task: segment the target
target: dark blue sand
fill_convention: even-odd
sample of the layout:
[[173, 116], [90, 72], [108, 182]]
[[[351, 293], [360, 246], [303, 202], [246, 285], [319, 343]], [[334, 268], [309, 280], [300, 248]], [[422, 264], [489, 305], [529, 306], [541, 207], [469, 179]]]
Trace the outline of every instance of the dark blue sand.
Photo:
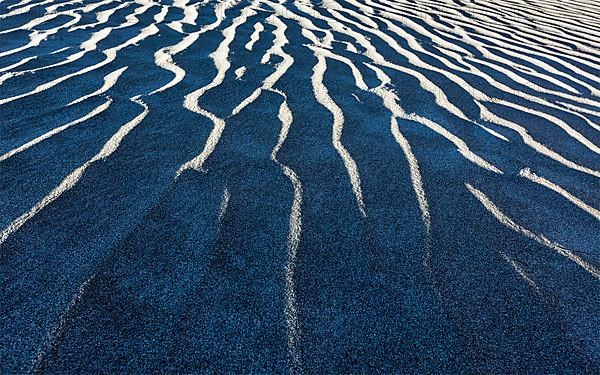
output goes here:
[[[270, 156], [282, 126], [277, 116], [283, 97], [269, 90], [234, 117], [230, 111], [275, 71], [280, 56], [263, 65], [260, 58], [273, 44], [275, 27], [265, 21], [274, 11], [266, 2], [238, 28], [228, 56], [231, 66], [222, 83], [201, 97], [199, 106], [226, 120], [225, 130], [202, 170], [176, 171], [202, 151], [214, 124], [207, 118], [183, 108], [185, 95], [210, 83], [217, 72], [210, 55], [224, 39], [223, 32], [249, 3], [242, 1], [226, 11], [222, 23], [173, 58], [187, 72], [182, 82], [156, 95], [147, 95], [171, 80], [174, 74], [154, 64], [155, 51], [180, 42], [185, 35], [167, 26], [185, 15], [167, 0], [168, 14], [157, 26], [160, 32], [121, 50], [113, 62], [34, 95], [0, 105], [0, 155], [84, 115], [111, 97], [109, 109], [0, 163], [0, 225], [2, 230], [48, 195], [68, 174], [96, 155], [121, 126], [139, 115], [143, 108], [129, 99], [138, 95], [150, 111], [110, 156], [91, 164], [77, 184], [33, 216], [0, 244], [0, 373], [8, 373], [482, 373], [600, 373], [600, 284], [597, 277], [566, 257], [499, 222], [466, 188], [466, 183], [483, 192], [514, 222], [565, 247], [597, 269], [600, 264], [600, 221], [557, 193], [517, 175], [525, 167], [557, 184], [592, 207], [600, 208], [599, 178], [565, 166], [527, 146], [517, 132], [483, 120], [470, 92], [440, 73], [412, 65], [377, 36], [360, 30], [387, 60], [427, 76], [464, 114], [507, 138], [507, 142], [439, 107], [433, 94], [423, 89], [415, 76], [383, 66], [404, 109], [438, 123], [465, 142], [472, 151], [504, 172], [498, 175], [469, 162], [445, 137], [414, 121], [398, 119], [400, 129], [418, 161], [431, 219], [431, 233], [427, 234], [405, 154], [390, 132], [390, 112], [374, 92], [359, 90], [347, 64], [328, 58], [324, 84], [345, 118], [342, 142], [359, 169], [366, 216], [361, 216], [343, 160], [332, 144], [332, 114], [315, 99], [311, 78], [316, 60], [298, 22], [282, 16], [289, 42], [282, 49], [296, 61], [273, 87], [285, 93], [294, 120], [277, 159], [295, 172], [302, 184], [301, 232], [293, 276], [298, 330], [294, 347], [289, 346], [290, 323], [285, 314], [290, 212], [294, 197], [294, 186]], [[135, 37], [162, 10], [158, 3], [137, 16], [140, 22], [115, 30], [92, 51], [71, 63], [11, 78], [0, 84], [0, 99], [23, 94], [43, 84], [105, 60], [103, 51]], [[0, 58], [0, 69], [35, 55], [38, 57], [9, 71], [34, 69], [63, 61], [95, 32], [120, 25], [142, 4], [132, 3], [112, 14], [106, 23], [74, 31], [63, 28], [38, 45]], [[599, 171], [600, 157], [547, 119], [497, 103], [485, 104], [494, 114], [524, 126], [535, 139], [579, 165]], [[507, 93], [473, 73], [458, 73], [465, 80], [488, 95], [560, 118], [592, 142], [600, 145], [600, 134], [579, 116]], [[372, 63], [355, 39], [335, 31], [332, 51], [353, 60], [371, 89], [381, 83], [365, 63]], [[551, 102], [577, 103], [569, 99], [536, 91], [477, 61], [465, 61], [512, 88]], [[0, 19], [0, 31], [16, 28], [44, 15], [47, 4], [36, 3], [28, 12]], [[129, 67], [109, 91], [72, 106], [66, 104], [101, 87], [106, 75], [125, 66]], [[182, 24], [186, 33], [216, 21], [214, 0], [198, 3], [197, 25]], [[0, 34], [0, 54], [27, 44], [30, 30]], [[579, 83], [555, 76], [579, 91], [578, 97], [597, 100], [586, 85], [600, 89], [598, 82], [578, 75]], [[498, 55], [536, 70], [533, 64], [496, 48], [486, 35], [478, 39]], [[80, 25], [97, 23], [94, 13], [83, 13], [80, 3], [67, 3], [56, 11], [73, 10], [82, 15]], [[431, 39], [406, 26], [427, 52], [444, 55]], [[257, 21], [265, 28], [251, 52], [244, 47]], [[35, 27], [38, 31], [56, 28], [73, 18], [62, 15]], [[470, 45], [441, 33], [437, 36], [481, 58], [481, 53]], [[284, 6], [324, 29], [330, 26], [289, 3]], [[529, 81], [560, 93], [565, 89], [523, 72]], [[415, 51], [424, 62], [438, 69], [448, 69], [438, 58]], [[408, 51], [408, 42], [392, 33], [380, 19], [373, 22]], [[600, 74], [581, 61], [564, 56], [564, 60], [593, 75]], [[14, 11], [17, 0], [0, 1], [0, 15]], [[404, 15], [431, 32], [433, 29], [412, 11]], [[361, 13], [355, 2], [340, 0], [340, 6]], [[560, 69], [564, 66], [530, 52], [531, 56]], [[453, 25], [452, 18], [431, 17], [445, 27]], [[94, 12], [110, 9], [122, 2], [101, 4]], [[359, 52], [349, 52], [341, 41], [353, 42]], [[247, 67], [242, 79], [235, 80], [234, 69]], [[600, 117], [588, 111], [584, 116], [598, 125]], [[592, 51], [588, 61], [600, 61], [600, 50]], [[319, 1], [314, 9], [331, 17]], [[578, 104], [585, 109], [599, 111], [593, 104]], [[362, 21], [341, 11], [352, 22]], [[390, 7], [371, 3], [379, 11]], [[222, 196], [230, 196], [225, 210]], [[462, 9], [465, 19], [474, 15]]]

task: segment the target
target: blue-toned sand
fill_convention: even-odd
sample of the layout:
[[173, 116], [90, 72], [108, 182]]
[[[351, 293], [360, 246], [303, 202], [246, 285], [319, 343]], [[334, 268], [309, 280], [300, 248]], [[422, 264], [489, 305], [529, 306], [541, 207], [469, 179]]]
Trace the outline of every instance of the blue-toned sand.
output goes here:
[[0, 0], [0, 373], [234, 373], [352, 374], [373, 373], [600, 374], [600, 4], [593, 1], [557, 0], [221, 0]]

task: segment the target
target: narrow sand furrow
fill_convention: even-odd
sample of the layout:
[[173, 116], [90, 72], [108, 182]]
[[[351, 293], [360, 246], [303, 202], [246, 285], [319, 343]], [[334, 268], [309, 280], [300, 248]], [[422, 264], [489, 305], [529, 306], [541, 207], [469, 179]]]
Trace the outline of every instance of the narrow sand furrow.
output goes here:
[[[40, 2], [32, 4], [28, 4], [19, 8], [17, 8], [7, 13], [3, 14], [0, 15], [0, 20], [19, 15], [27, 13], [33, 8], [54, 2], [56, 0], [45, 0]], [[16, 4], [13, 6], [9, 7], [10, 10], [11, 8], [23, 5], [25, 4]]]
[[37, 17], [31, 20], [20, 26], [15, 27], [8, 29], [0, 30], [0, 35], [10, 34], [11, 33], [22, 30], [30, 31], [34, 28], [44, 23], [53, 20], [63, 14], [61, 13], [53, 13], [51, 14], [44, 14], [43, 16]]
[[[445, 65], [452, 69], [469, 74], [475, 74], [485, 79], [496, 87], [502, 90], [530, 101], [550, 107], [555, 109], [564, 110], [563, 108], [533, 95], [527, 95], [520, 91], [512, 89], [489, 76], [476, 69], [469, 63], [465, 60], [472, 60], [490, 67], [508, 76], [516, 82], [529, 88], [534, 92], [541, 92], [571, 100], [581, 103], [595, 105], [597, 102], [584, 98], [543, 88], [520, 76], [513, 71], [503, 68], [499, 65], [473, 56], [469, 54], [464, 58], [459, 55], [455, 55], [455, 59], [459, 62], [469, 67], [469, 70], [454, 67], [450, 65], [442, 58], [433, 54], [428, 55], [444, 62]], [[521, 66], [496, 55], [490, 52], [480, 43], [463, 33], [463, 39], [475, 47], [485, 58], [512, 66], [521, 70]], [[435, 36], [430, 33], [419, 25], [405, 17], [399, 17], [383, 10], [379, 12], [400, 22], [404, 25], [420, 33], [434, 41]], [[410, 35], [384, 19], [380, 17], [388, 26], [393, 32], [406, 39], [411, 47], [416, 51], [421, 51], [422, 49], [416, 41], [411, 42]], [[578, 111], [581, 107], [571, 105], [570, 113], [575, 115], [580, 118], [593, 128], [598, 130], [599, 126], [591, 121], [586, 117], [581, 115]], [[526, 73], [531, 74], [540, 78], [554, 82], [547, 74], [541, 74], [534, 70], [527, 68]], [[442, 24], [435, 24], [441, 29], [445, 28]], [[566, 103], [558, 103], [564, 108]], [[574, 72], [579, 68], [573, 67]], [[453, 44], [446, 43], [446, 47]]]
[[119, 78], [129, 67], [125, 66], [114, 71], [108, 74], [104, 78], [104, 82], [102, 86], [97, 90], [91, 93], [74, 100], [66, 105], [69, 106], [85, 101], [89, 98], [103, 94], [113, 87], [117, 82]]
[[[580, 39], [585, 40], [589, 37], [598, 36], [597, 32], [592, 29], [581, 27], [581, 23], [570, 20], [562, 15], [559, 20], [550, 18], [538, 11], [533, 11], [526, 4], [521, 4], [517, 7], [512, 6], [507, 2], [496, 2], [484, 5], [471, 1], [469, 9], [470, 18], [468, 21], [485, 25], [490, 24], [496, 26], [510, 26], [517, 32], [523, 31], [526, 35], [533, 36], [538, 36], [544, 40], [551, 40], [549, 37], [567, 28], [572, 32], [578, 33]], [[462, 10], [458, 4], [453, 4], [449, 2], [445, 2], [442, 9], [446, 10], [453, 9], [458, 10]], [[426, 4], [429, 9], [439, 7], [437, 3], [426, 1], [419, 1], [420, 4]], [[555, 40], [556, 45], [564, 41], [559, 40]], [[515, 12], [519, 12], [519, 17], [515, 17]], [[498, 18], [502, 19], [503, 23], [497, 22]], [[523, 17], [522, 14], [527, 14], [527, 17]], [[490, 17], [495, 15], [499, 18]], [[536, 27], [532, 27], [535, 23]], [[546, 33], [542, 35], [542, 31]]]
[[317, 62], [313, 69], [313, 74], [311, 78], [313, 88], [313, 92], [317, 101], [331, 113], [333, 117], [332, 134], [332, 142], [334, 147], [342, 159], [349, 177], [361, 216], [366, 217], [365, 207], [360, 180], [359, 172], [356, 163], [341, 141], [345, 119], [342, 110], [333, 100], [329, 95], [328, 90], [323, 81], [327, 66], [325, 57], [319, 54], [317, 49], [315, 55]]
[[[481, 28], [477, 28], [475, 33], [466, 31], [464, 27], [470, 27], [470, 24], [466, 24], [459, 19], [452, 19], [451, 22], [455, 25], [454, 29], [442, 31], [442, 32], [455, 34], [460, 38], [465, 38], [472, 41], [474, 37], [488, 40], [491, 47], [519, 58], [552, 74], [563, 78], [580, 85], [586, 88], [595, 94], [600, 93], [599, 89], [571, 75], [562, 70], [570, 70], [594, 82], [593, 75], [569, 63], [559, 55], [552, 54], [547, 48], [529, 45], [516, 45], [513, 40], [508, 39], [500, 34]], [[578, 62], [591, 67], [593, 69], [598, 69], [598, 65], [578, 59]], [[558, 69], [542, 59], [547, 59], [564, 67], [564, 69]], [[576, 58], [575, 55], [570, 58]], [[535, 52], [534, 56], [531, 55]]]
[[129, 6], [134, 2], [124, 2], [112, 8], [106, 10], [100, 11], [96, 13], [96, 22], [91, 23], [87, 24], [79, 25], [72, 27], [67, 32], [71, 32], [84, 29], [96, 27], [96, 26], [107, 23], [112, 15], [116, 12]]
[[81, 302], [90, 284], [95, 278], [95, 274], [94, 274], [83, 282], [79, 287], [60, 317], [58, 321], [48, 332], [45, 337], [43, 342], [36, 355], [29, 367], [29, 373], [44, 373], [44, 361], [47, 355], [53, 351], [61, 338], [64, 334], [69, 322], [72, 318], [76, 308]]
[[210, 133], [203, 149], [201, 153], [181, 166], [177, 172], [177, 176], [187, 169], [193, 169], [199, 171], [203, 171], [203, 166], [205, 162], [215, 149], [225, 128], [225, 121], [212, 113], [204, 109], [199, 106], [199, 99], [208, 91], [220, 85], [224, 80], [225, 76], [231, 65], [228, 59], [231, 41], [235, 38], [237, 28], [246, 22], [249, 17], [257, 13], [248, 6], [242, 10], [240, 15], [234, 19], [231, 25], [222, 31], [224, 38], [215, 51], [210, 55], [218, 72], [210, 83], [186, 95], [184, 99], [184, 108], [208, 118], [213, 124], [213, 128]]
[[[598, 177], [598, 172], [568, 160], [561, 155], [534, 140], [524, 127], [494, 115], [482, 103], [496, 100], [489, 97], [469, 84], [461, 77], [451, 72], [436, 68], [424, 62], [413, 54], [400, 47], [395, 40], [377, 30], [373, 30], [347, 19], [331, 8], [329, 12], [350, 23], [356, 24], [367, 32], [371, 32], [378, 35], [396, 51], [409, 59], [412, 64], [442, 74], [468, 92], [481, 110], [481, 119], [517, 131], [527, 145], [546, 156], [551, 158], [570, 168], [578, 170]], [[390, 63], [378, 53], [373, 45], [360, 34], [349, 30], [341, 30], [348, 35], [356, 38], [357, 42], [366, 49], [365, 55], [379, 65], [388, 67], [411, 75], [420, 80], [422, 87], [436, 96], [436, 103], [458, 117], [468, 120], [461, 111], [450, 103], [440, 88], [435, 85], [421, 74], [413, 70]], [[446, 129], [427, 120], [425, 124], [444, 133], [449, 136]], [[595, 145], [582, 137], [578, 140], [585, 142], [594, 149]], [[573, 133], [568, 125], [562, 122], [563, 129], [569, 129]], [[546, 102], [541, 99], [531, 96], [532, 100]], [[330, 21], [331, 26], [339, 29], [335, 22]], [[503, 100], [503, 104], [514, 105], [512, 104]], [[420, 119], [417, 115], [414, 119]]]
[[[316, 17], [325, 21], [330, 25], [332, 29], [338, 32], [356, 40], [365, 50], [364, 55], [373, 61], [377, 65], [384, 66], [412, 76], [418, 80], [422, 88], [434, 95], [437, 104], [452, 114], [464, 120], [469, 121], [466, 115], [460, 109], [450, 102], [444, 92], [423, 74], [413, 69], [393, 63], [386, 59], [380, 54], [372, 43], [362, 34], [342, 24], [339, 19], [346, 21], [351, 24], [355, 22], [344, 17], [339, 13], [332, 9], [327, 8], [335, 18], [325, 16], [316, 12], [312, 9], [299, 4], [298, 8], [311, 13]], [[389, 42], [391, 47], [396, 47], [398, 51], [405, 51], [392, 39], [385, 35], [386, 42]], [[327, 4], [332, 7], [339, 6], [335, 1]], [[368, 31], [377, 33], [378, 30], [368, 29]]]
[[[500, 6], [496, 4], [482, 8], [476, 2], [471, 2], [472, 7], [468, 8], [472, 16], [469, 22], [478, 23], [484, 26], [490, 25], [497, 26], [501, 29], [507, 26], [498, 22], [490, 15], [495, 14], [503, 18], [504, 21], [508, 23], [513, 31], [513, 35], [517, 40], [520, 33], [529, 39], [533, 38], [546, 45], [564, 46], [564, 48], [569, 48], [567, 42], [574, 43], [577, 47], [581, 47], [578, 43], [563, 32], [561, 27], [554, 27], [557, 24], [553, 22], [543, 24], [539, 23], [536, 28], [531, 27], [534, 14], [526, 23], [520, 22], [524, 19], [521, 17], [517, 18], [510, 12], [506, 12], [511, 8], [504, 3]], [[527, 12], [527, 7], [519, 6], [513, 10], [520, 13]], [[563, 17], [559, 24], [563, 27], [569, 25], [569, 21]], [[450, 7], [454, 9], [461, 9], [450, 3], [446, 3], [443, 7]], [[586, 40], [585, 34], [578, 34], [579, 40]], [[578, 24], [573, 24], [574, 28], [578, 28]], [[557, 38], [562, 34], [562, 38]]]
[[68, 12], [68, 16], [72, 17], [71, 20], [59, 26], [41, 31], [34, 30], [29, 36], [29, 42], [21, 47], [17, 47], [8, 51], [0, 52], [0, 58], [8, 56], [24, 51], [33, 47], [37, 47], [50, 36], [55, 34], [59, 32], [62, 28], [67, 28], [78, 23], [81, 19], [81, 15], [73, 12]]
[[80, 45], [81, 51], [70, 55], [65, 58], [65, 60], [52, 64], [32, 69], [20, 71], [9, 72], [0, 76], [0, 84], [10, 78], [26, 74], [29, 74], [44, 70], [66, 65], [75, 62], [83, 57], [88, 53], [97, 49], [97, 44], [108, 37], [111, 31], [111, 28], [107, 28], [94, 33], [93, 33], [91, 37]]
[[[373, 60], [376, 64], [390, 68], [410, 75], [418, 79], [422, 88], [433, 94], [436, 99], [436, 103], [458, 117], [465, 120], [470, 121], [457, 107], [450, 103], [441, 89], [434, 84], [422, 74], [413, 70], [391, 63], [378, 53], [374, 46], [362, 35], [342, 25], [337, 21], [322, 15], [304, 4], [297, 3], [296, 6], [301, 10], [318, 18], [328, 22], [332, 29], [355, 39], [366, 51], [364, 55]], [[422, 124], [454, 143], [461, 154], [466, 158], [481, 167], [497, 173], [502, 173], [499, 169], [489, 163], [471, 151], [464, 141], [447, 130], [442, 126], [430, 120], [414, 114], [407, 115], [407, 119], [413, 120]], [[303, 29], [303, 35], [315, 42], [316, 37], [310, 31], [310, 23], [306, 22], [304, 24], [309, 27]], [[384, 72], [377, 68], [378, 76], [383, 76]], [[355, 78], [359, 73], [356, 69], [352, 69]], [[358, 82], [362, 80], [357, 80], [357, 86], [361, 86]], [[292, 19], [297, 19], [298, 15]]]
[[[515, 82], [530, 89], [534, 92], [541, 92], [562, 97], [567, 99], [577, 101], [582, 99], [578, 96], [542, 87], [523, 77], [513, 70], [505, 68], [499, 64], [492, 63], [491, 61], [513, 66], [516, 64], [507, 59], [492, 53], [481, 43], [476, 41], [465, 34], [463, 40], [477, 49], [482, 55], [483, 59], [468, 54], [464, 58], [460, 56], [456, 57], [457, 62], [461, 63], [471, 69], [464, 69], [447, 60], [445, 56], [435, 54], [424, 49], [416, 39], [409, 33], [402, 28], [397, 26], [389, 20], [383, 17], [373, 16], [388, 25], [389, 30], [407, 41], [409, 45], [415, 52], [419, 52], [440, 61], [449, 68], [455, 71], [473, 74], [482, 74], [466, 61], [470, 60], [476, 61], [506, 75]], [[541, 79], [552, 83], [559, 86], [572, 93], [579, 94], [576, 90], [548, 74], [542, 73], [535, 70], [529, 70], [527, 73]], [[403, 25], [411, 29], [425, 32], [424, 36], [431, 39], [435, 37], [420, 26], [416, 25], [411, 21], [407, 22], [407, 19], [399, 17], [394, 14], [382, 10], [380, 13], [394, 20], [403, 22]], [[485, 75], [486, 79], [497, 87], [500, 87], [500, 83], [489, 76]], [[502, 85], [505, 88], [509, 86]], [[511, 91], [514, 93], [518, 91]]]
[[496, 115], [490, 111], [484, 106], [478, 103], [477, 103], [480, 109], [482, 119], [515, 131], [521, 138], [524, 143], [525, 144], [537, 152], [571, 169], [575, 170], [600, 178], [600, 171], [595, 170], [576, 163], [566, 158], [557, 152], [537, 141], [530, 135], [527, 129], [520, 125]]
[[121, 29], [130, 27], [135, 25], [140, 22], [140, 16], [144, 15], [147, 11], [157, 4], [149, 0], [134, 0], [135, 4], [141, 5], [133, 10], [133, 13], [128, 14], [125, 18], [127, 20], [122, 24], [118, 26], [114, 27], [114, 29]]
[[214, 30], [220, 26], [226, 16], [226, 11], [238, 3], [236, 0], [227, 0], [216, 5], [215, 10], [216, 20], [212, 23], [204, 26], [198, 31], [191, 33], [186, 36], [177, 44], [162, 48], [155, 52], [154, 56], [156, 65], [164, 69], [172, 72], [175, 76], [167, 83], [151, 92], [149, 96], [166, 90], [176, 85], [184, 79], [186, 72], [183, 68], [179, 67], [173, 60], [174, 56], [182, 52], [192, 45], [204, 33]]
[[257, 99], [258, 99], [262, 91], [265, 90], [271, 89], [293, 64], [294, 60], [291, 56], [283, 51], [283, 47], [289, 42], [284, 34], [287, 27], [276, 15], [272, 15], [267, 18], [267, 22], [275, 26], [275, 30], [273, 31], [274, 37], [273, 45], [265, 52], [261, 59], [261, 63], [265, 64], [269, 62], [271, 55], [275, 55], [280, 57], [284, 60], [276, 65], [276, 70], [264, 80], [262, 86], [253, 91], [253, 93], [237, 105], [232, 111], [231, 115], [234, 116]]
[[112, 103], [112, 99], [108, 98], [106, 102], [97, 107], [87, 114], [75, 120], [68, 123], [55, 128], [28, 142], [1, 155], [0, 156], [0, 163], [10, 158], [15, 155], [24, 151], [34, 146], [43, 141], [48, 139], [61, 132], [73, 126], [77, 125], [86, 121], [96, 116], [104, 111], [109, 108], [110, 104]]
[[[585, 27], [581, 27], [581, 22], [569, 19], [562, 13], [557, 17], [550, 17], [536, 9], [535, 10], [521, 4], [517, 7], [508, 5], [504, 2], [499, 6], [490, 2], [481, 1], [487, 5], [478, 4], [481, 18], [486, 19], [491, 9], [502, 15], [505, 20], [509, 21], [517, 33], [521, 33], [527, 37], [533, 35], [537, 35], [545, 39], [554, 36], [553, 40], [557, 43], [566, 42], [574, 43], [574, 45], [581, 49], [581, 45], [576, 42], [579, 40], [593, 42], [595, 37], [600, 37], [600, 30], [596, 31]], [[523, 17], [515, 17], [515, 12], [524, 13], [528, 15], [527, 22], [522, 22]], [[564, 32], [565, 27], [579, 39], [572, 38], [569, 34]], [[531, 27], [534, 22], [537, 24], [535, 28]]]
[[[324, 34], [324, 37], [320, 38], [315, 36], [316, 39], [311, 41], [315, 45], [330, 49], [333, 39], [333, 35], [330, 30], [317, 27], [310, 19], [299, 15], [294, 12], [289, 8], [281, 4], [275, 3], [269, 0], [261, 0], [261, 2], [267, 5], [274, 10], [277, 16], [286, 19], [297, 22], [302, 29], [317, 31]], [[299, 2], [295, 0], [294, 5], [298, 8]]]
[[507, 255], [503, 252], [500, 252], [500, 254], [508, 264], [512, 267], [519, 277], [520, 277], [533, 289], [537, 292], [541, 294], [540, 289], [536, 282], [532, 278], [517, 261]]
[[[471, 36], [479, 38], [486, 37], [491, 38], [492, 43], [489, 45], [495, 48], [503, 48], [510, 51], [509, 55], [516, 53], [518, 57], [544, 69], [550, 71], [564, 77], [573, 79], [573, 76], [569, 76], [561, 71], [565, 69], [558, 70], [547, 63], [543, 59], [549, 59], [553, 62], [561, 65], [594, 82], [593, 74], [588, 73], [569, 63], [563, 58], [564, 53], [556, 55], [551, 52], [548, 48], [542, 48], [532, 45], [521, 46], [515, 45], [513, 40], [507, 38], [499, 33], [487, 29], [475, 26], [480, 34], [468, 33], [462, 26], [470, 27], [471, 23], [465, 23], [463, 18], [452, 18], [448, 21], [453, 24], [454, 28], [450, 28], [443, 24], [434, 20], [430, 15], [425, 13], [414, 15], [414, 17], [422, 19], [432, 27], [432, 30], [448, 37], [457, 38], [463, 38], [466, 36], [471, 41], [475, 40]], [[598, 92], [598, 89], [578, 80], [578, 82], [584, 85], [593, 92]], [[389, 7], [381, 7], [379, 11], [389, 15], [391, 11]], [[427, 10], [432, 14], [439, 15], [440, 13], [436, 10]], [[585, 61], [578, 59], [580, 63], [590, 65], [590, 61]], [[401, 17], [402, 22], [410, 19], [406, 17]], [[542, 59], [532, 56], [532, 51]], [[374, 4], [372, 0], [367, 0], [367, 4]], [[598, 69], [598, 66], [591, 65], [592, 68]], [[496, 56], [494, 53], [489, 56]], [[383, 2], [387, 5], [390, 3]]]
[[[561, 102], [556, 102], [564, 107], [566, 112], [577, 114], [581, 114], [585, 113], [586, 114], [591, 115], [597, 118], [600, 118], [600, 111], [596, 111], [586, 108], [576, 106], [569, 103]], [[594, 129], [600, 132], [600, 125], [590, 120], [585, 117], [586, 122]]]
[[151, 24], [141, 30], [139, 34], [123, 43], [117, 46], [104, 50], [103, 53], [106, 57], [100, 62], [82, 69], [76, 72], [68, 74], [45, 83], [38, 86], [32, 90], [22, 94], [6, 98], [0, 99], [0, 105], [6, 104], [14, 101], [34, 95], [47, 90], [74, 77], [88, 73], [107, 65], [115, 60], [119, 51], [125, 48], [138, 43], [150, 36], [157, 34], [159, 30], [155, 24]]
[[83, 0], [70, 0], [61, 3], [55, 4], [45, 7], [46, 14], [47, 13], [52, 13], [63, 7], [71, 5], [79, 4], [83, 3]]
[[6, 72], [25, 64], [28, 63], [28, 62], [38, 58], [40, 56], [31, 56], [22, 59], [19, 61], [13, 64], [0, 68], [0, 73]]
[[597, 209], [587, 204], [563, 188], [559, 185], [548, 180], [534, 173], [528, 168], [523, 168], [519, 173], [520, 176], [525, 178], [531, 181], [547, 188], [559, 194], [565, 198], [573, 204], [589, 214], [598, 220], [600, 220], [600, 210]]
[[600, 147], [597, 146], [591, 141], [564, 121], [550, 114], [530, 108], [503, 100], [493, 99], [490, 102], [503, 105], [515, 110], [521, 111], [525, 113], [531, 114], [548, 121], [549, 123], [557, 126], [560, 128], [573, 139], [583, 145], [591, 151], [597, 154], [600, 154]]
[[541, 234], [537, 234], [523, 227], [516, 223], [502, 212], [484, 193], [467, 183], [465, 185], [470, 193], [482, 204], [487, 211], [493, 215], [495, 219], [505, 226], [513, 231], [518, 233], [537, 242], [551, 250], [565, 257], [576, 264], [584, 270], [591, 274], [595, 279], [600, 279], [600, 270], [566, 248], [561, 245], [551, 241]]
[[12, 235], [42, 210], [76, 185], [90, 166], [97, 162], [107, 158], [116, 151], [122, 141], [147, 115], [149, 111], [147, 105], [138, 98], [132, 98], [132, 101], [143, 107], [143, 112], [132, 120], [121, 126], [115, 134], [107, 141], [99, 152], [64, 178], [61, 183], [57, 186], [47, 195], [30, 209], [14, 220], [5, 228], [0, 233], [0, 246]]
[[[474, 88], [468, 84], [464, 80], [453, 73], [435, 67], [422, 61], [416, 54], [400, 47], [394, 39], [380, 31], [372, 30], [371, 32], [379, 36], [384, 40], [397, 52], [408, 59], [411, 64], [421, 68], [430, 70], [444, 75], [449, 79], [458, 84], [470, 93], [475, 93]], [[471, 70], [467, 71], [459, 68], [462, 72], [467, 73], [475, 74], [485, 79], [496, 87], [511, 94], [533, 102], [557, 109], [562, 109], [561, 107], [533, 95], [528, 95], [513, 89], [497, 81], [473, 66], [471, 66]], [[546, 119], [550, 119], [552, 123], [557, 125], [567, 132], [571, 136], [594, 152], [599, 150], [594, 144], [563, 121], [553, 116], [537, 111], [529, 110], [529, 112], [535, 112], [535, 114]], [[345, 19], [365, 31], [369, 32], [369, 28], [352, 21]], [[487, 97], [481, 93], [477, 95], [472, 95], [480, 100], [490, 101]], [[534, 91], [540, 91], [536, 85], [527, 85]], [[452, 112], [460, 117], [462, 114], [451, 108]], [[580, 115], [576, 115], [589, 123], [588, 119]], [[508, 105], [513, 106], [511, 102], [503, 101]], [[340, 14], [334, 11], [331, 13]]]
[[380, 69], [373, 66], [368, 66], [376, 72], [377, 76], [381, 80], [381, 85], [371, 90], [382, 99], [384, 106], [391, 112], [390, 126], [390, 130], [394, 138], [401, 148], [409, 165], [411, 181], [421, 213], [427, 236], [429, 239], [431, 232], [431, 216], [429, 212], [429, 205], [426, 197], [419, 166], [418, 161], [412, 151], [410, 144], [401, 132], [397, 122], [397, 118], [408, 119], [409, 117], [405, 112], [398, 104], [398, 99], [396, 95], [386, 87], [391, 83], [391, 79]]
[[301, 212], [302, 202], [302, 185], [296, 173], [289, 167], [278, 160], [277, 155], [284, 143], [286, 139], [293, 120], [292, 112], [287, 104], [287, 97], [283, 92], [272, 89], [271, 90], [280, 94], [283, 98], [282, 104], [280, 105], [278, 117], [281, 123], [281, 128], [277, 143], [273, 149], [271, 155], [271, 159], [281, 168], [283, 173], [290, 181], [293, 187], [294, 197], [291, 209], [289, 223], [289, 230], [287, 244], [287, 257], [285, 269], [285, 306], [284, 310], [286, 318], [287, 332], [287, 339], [289, 363], [289, 371], [294, 374], [302, 373], [302, 361], [299, 347], [301, 334], [299, 323], [297, 298], [295, 278], [296, 260], [302, 229], [302, 216]]

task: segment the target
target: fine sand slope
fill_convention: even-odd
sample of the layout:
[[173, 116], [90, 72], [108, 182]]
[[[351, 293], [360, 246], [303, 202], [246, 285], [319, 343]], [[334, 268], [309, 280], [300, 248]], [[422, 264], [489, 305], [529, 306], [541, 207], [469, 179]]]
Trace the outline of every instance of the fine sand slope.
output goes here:
[[2, 373], [46, 372], [51, 373], [251, 372], [284, 373], [600, 373], [600, 3], [590, 0], [65, 0], [0, 0], [0, 369]]

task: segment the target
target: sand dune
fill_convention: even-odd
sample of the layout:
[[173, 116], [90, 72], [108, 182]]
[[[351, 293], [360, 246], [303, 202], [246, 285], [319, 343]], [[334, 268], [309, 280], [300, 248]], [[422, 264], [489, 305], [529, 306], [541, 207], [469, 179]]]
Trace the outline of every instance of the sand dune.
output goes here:
[[1, 216], [0, 248], [2, 271], [0, 299], [4, 300], [0, 368], [5, 372], [292, 372], [392, 373], [499, 372], [597, 373], [600, 366], [599, 326], [600, 232], [600, 7], [595, 1], [489, 0], [251, 0], [19, 0], [0, 0], [0, 127], [5, 136], [0, 140]]

